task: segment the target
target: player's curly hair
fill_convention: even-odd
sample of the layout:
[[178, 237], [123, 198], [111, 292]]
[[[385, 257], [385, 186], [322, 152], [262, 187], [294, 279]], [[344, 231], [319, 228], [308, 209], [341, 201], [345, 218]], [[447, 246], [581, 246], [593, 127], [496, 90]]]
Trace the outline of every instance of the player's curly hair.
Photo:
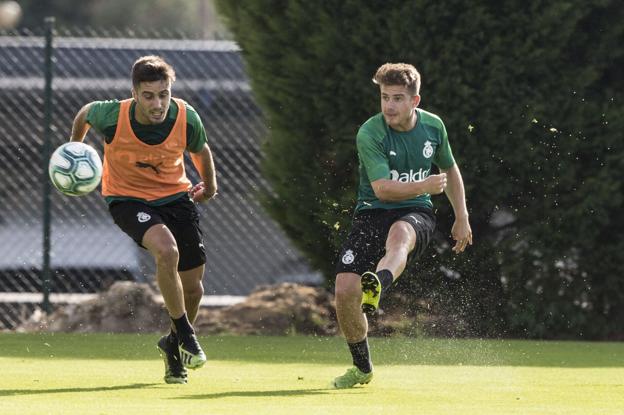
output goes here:
[[172, 66], [165, 61], [162, 57], [154, 55], [150, 55], [141, 57], [134, 62], [131, 73], [133, 86], [136, 90], [141, 82], [170, 81], [172, 84], [175, 80], [175, 72]]
[[419, 73], [413, 65], [404, 63], [386, 63], [378, 68], [373, 78], [373, 82], [378, 85], [398, 85], [407, 87], [408, 91], [411, 95], [418, 95], [420, 90], [421, 78]]

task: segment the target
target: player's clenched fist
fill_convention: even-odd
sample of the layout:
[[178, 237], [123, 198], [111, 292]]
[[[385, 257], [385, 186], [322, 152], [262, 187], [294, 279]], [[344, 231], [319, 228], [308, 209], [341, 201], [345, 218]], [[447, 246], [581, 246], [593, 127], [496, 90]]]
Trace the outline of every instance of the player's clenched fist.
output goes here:
[[438, 194], [442, 193], [445, 189], [447, 185], [447, 173], [442, 173], [440, 174], [432, 175], [428, 177], [424, 180], [425, 185], [426, 193], [433, 194]]
[[204, 182], [200, 182], [192, 187], [189, 192], [190, 197], [192, 198], [194, 202], [198, 203], [209, 200], [216, 195], [216, 191], [205, 186]]

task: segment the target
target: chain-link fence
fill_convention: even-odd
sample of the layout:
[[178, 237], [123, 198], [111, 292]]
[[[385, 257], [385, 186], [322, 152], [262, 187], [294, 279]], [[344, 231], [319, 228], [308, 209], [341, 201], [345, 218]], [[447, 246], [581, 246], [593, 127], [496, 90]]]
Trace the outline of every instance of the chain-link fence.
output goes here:
[[[260, 141], [265, 131], [261, 114], [254, 102], [244, 71], [239, 49], [234, 42], [200, 40], [134, 39], [93, 32], [89, 37], [55, 36], [53, 44], [53, 110], [51, 148], [68, 140], [73, 117], [81, 106], [93, 100], [122, 99], [130, 96], [130, 67], [140, 55], [160, 54], [176, 68], [177, 80], [173, 86], [173, 95], [186, 100], [198, 111], [204, 123], [218, 173], [219, 195], [216, 200], [200, 207], [208, 259], [204, 282], [207, 295], [245, 295], [258, 285], [282, 281], [320, 282], [320, 276], [311, 270], [273, 221], [266, 216], [257, 200], [257, 194], [272, 191], [259, 174]], [[43, 172], [48, 162], [41, 157], [44, 144], [44, 37], [32, 34], [0, 36], [0, 223], [0, 328], [13, 327], [40, 301], [42, 286], [43, 212]], [[53, 190], [51, 202], [51, 293], [94, 293], [116, 280], [152, 281], [153, 265], [151, 258], [113, 224], [102, 198], [97, 192], [78, 198], [66, 197]], [[90, 131], [85, 140], [102, 154], [102, 138]], [[199, 180], [187, 159], [187, 170], [193, 182]]]

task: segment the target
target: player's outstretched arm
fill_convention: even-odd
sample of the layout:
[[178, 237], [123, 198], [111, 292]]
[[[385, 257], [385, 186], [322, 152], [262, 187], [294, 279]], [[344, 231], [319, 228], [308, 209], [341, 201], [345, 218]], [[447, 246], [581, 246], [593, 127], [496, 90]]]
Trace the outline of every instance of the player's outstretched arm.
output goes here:
[[445, 192], [453, 208], [455, 219], [451, 232], [452, 236], [456, 243], [452, 250], [457, 253], [463, 252], [468, 245], [472, 245], [472, 231], [469, 222], [469, 217], [466, 205], [464, 185], [460, 171], [456, 163], [448, 169], [442, 171], [447, 174], [447, 184]]
[[194, 186], [189, 193], [192, 199], [196, 202], [202, 202], [210, 199], [216, 195], [217, 189], [216, 175], [213, 158], [210, 149], [206, 143], [199, 152], [191, 153], [191, 159], [200, 176], [202, 181]]
[[86, 134], [90, 127], [86, 120], [90, 108], [92, 103], [89, 103], [82, 107], [78, 112], [73, 121], [71, 134], [70, 141], [77, 141], [82, 142]]
[[447, 178], [445, 173], [435, 175], [431, 175], [421, 181], [405, 183], [394, 180], [386, 179], [381, 179], [370, 182], [376, 197], [380, 200], [386, 202], [393, 202], [406, 200], [424, 194], [429, 194], [433, 195], [442, 193], [446, 187], [447, 183]]

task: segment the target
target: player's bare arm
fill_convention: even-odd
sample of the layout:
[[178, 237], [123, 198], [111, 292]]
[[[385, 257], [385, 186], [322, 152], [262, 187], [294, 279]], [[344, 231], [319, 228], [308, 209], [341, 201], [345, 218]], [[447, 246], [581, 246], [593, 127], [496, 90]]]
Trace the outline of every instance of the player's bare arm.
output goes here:
[[454, 210], [455, 220], [451, 232], [452, 237], [456, 242], [454, 247], [452, 248], [455, 253], [462, 253], [468, 245], [472, 245], [472, 233], [469, 221], [469, 217], [466, 205], [464, 185], [460, 170], [456, 163], [450, 169], [441, 170], [447, 174], [447, 184], [445, 192]]
[[427, 176], [423, 181], [404, 183], [388, 179], [379, 179], [370, 183], [377, 198], [385, 202], [395, 202], [410, 199], [422, 194], [428, 194], [435, 195], [443, 192], [447, 185], [447, 175], [444, 173]]
[[86, 120], [92, 103], [89, 103], [82, 107], [78, 112], [73, 122], [72, 126], [72, 130], [71, 134], [70, 141], [78, 141], [82, 142], [86, 134], [90, 127]]
[[202, 181], [194, 186], [189, 192], [189, 193], [194, 202], [201, 202], [209, 200], [216, 195], [217, 189], [216, 176], [213, 158], [210, 149], [206, 143], [199, 152], [191, 153], [191, 159], [200, 176]]

